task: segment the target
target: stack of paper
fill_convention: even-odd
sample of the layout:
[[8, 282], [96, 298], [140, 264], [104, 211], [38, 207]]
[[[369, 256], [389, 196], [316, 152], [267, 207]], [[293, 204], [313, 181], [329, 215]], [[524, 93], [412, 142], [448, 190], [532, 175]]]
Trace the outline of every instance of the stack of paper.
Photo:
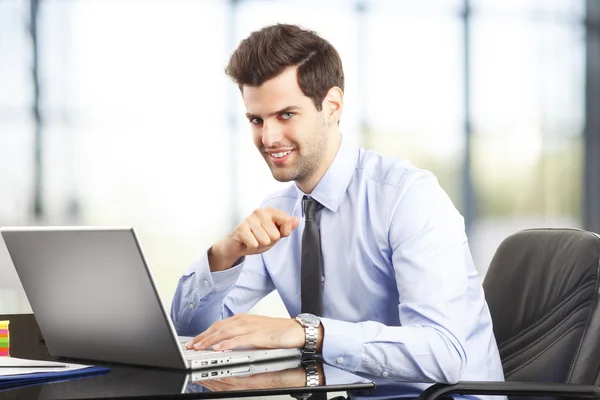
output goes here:
[[0, 357], [0, 389], [8, 387], [26, 384], [40, 383], [49, 381], [60, 380], [88, 375], [95, 375], [108, 372], [109, 368], [78, 364], [47, 361], [30, 360], [11, 357]]

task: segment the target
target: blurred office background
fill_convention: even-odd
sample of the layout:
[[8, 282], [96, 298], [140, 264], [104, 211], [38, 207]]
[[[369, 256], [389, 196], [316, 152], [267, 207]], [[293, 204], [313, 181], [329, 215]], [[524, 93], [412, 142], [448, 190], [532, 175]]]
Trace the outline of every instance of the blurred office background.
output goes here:
[[[222, 71], [239, 40], [265, 25], [278, 22], [296, 23], [316, 31], [336, 45], [343, 59], [346, 75], [346, 103], [341, 125], [346, 139], [388, 155], [408, 158], [417, 166], [432, 170], [465, 218], [474, 258], [482, 277], [499, 242], [518, 229], [547, 226], [578, 227], [600, 231], [600, 38], [600, 0], [161, 0], [0, 0], [0, 225], [135, 225], [167, 307], [181, 272], [209, 246], [253, 210], [266, 195], [286, 184], [276, 183], [252, 143], [239, 92]], [[0, 314], [30, 310], [5, 249], [0, 242]], [[259, 305], [259, 311], [279, 315], [284, 312], [275, 295]]]

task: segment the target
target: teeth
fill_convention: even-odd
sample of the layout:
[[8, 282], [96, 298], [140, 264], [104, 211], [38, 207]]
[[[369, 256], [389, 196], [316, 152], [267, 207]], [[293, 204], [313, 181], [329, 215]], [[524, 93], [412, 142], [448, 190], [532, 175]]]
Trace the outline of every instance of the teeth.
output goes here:
[[291, 149], [290, 151], [277, 153], [271, 153], [271, 156], [275, 158], [280, 158], [285, 156], [291, 152]]

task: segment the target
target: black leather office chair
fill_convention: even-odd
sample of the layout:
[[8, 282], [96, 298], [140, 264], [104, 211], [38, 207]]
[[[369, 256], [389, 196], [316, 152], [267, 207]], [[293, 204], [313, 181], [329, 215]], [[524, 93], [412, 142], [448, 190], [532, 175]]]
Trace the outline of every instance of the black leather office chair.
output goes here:
[[573, 229], [534, 229], [519, 232], [505, 239], [496, 251], [483, 284], [491, 314], [506, 380], [506, 382], [460, 382], [455, 385], [436, 384], [424, 391], [419, 398], [423, 400], [435, 399], [456, 394], [504, 395], [513, 396], [600, 398], [600, 391], [597, 387], [600, 383], [600, 307], [599, 303], [600, 261], [600, 236], [589, 232]]

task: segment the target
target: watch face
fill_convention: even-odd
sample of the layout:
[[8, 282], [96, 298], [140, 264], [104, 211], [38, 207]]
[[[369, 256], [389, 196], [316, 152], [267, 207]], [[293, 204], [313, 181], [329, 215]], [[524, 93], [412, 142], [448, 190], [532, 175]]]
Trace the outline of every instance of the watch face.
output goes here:
[[320, 323], [320, 319], [316, 316], [312, 314], [305, 313], [298, 315], [298, 318], [300, 318], [304, 324], [314, 326], [318, 326]]

